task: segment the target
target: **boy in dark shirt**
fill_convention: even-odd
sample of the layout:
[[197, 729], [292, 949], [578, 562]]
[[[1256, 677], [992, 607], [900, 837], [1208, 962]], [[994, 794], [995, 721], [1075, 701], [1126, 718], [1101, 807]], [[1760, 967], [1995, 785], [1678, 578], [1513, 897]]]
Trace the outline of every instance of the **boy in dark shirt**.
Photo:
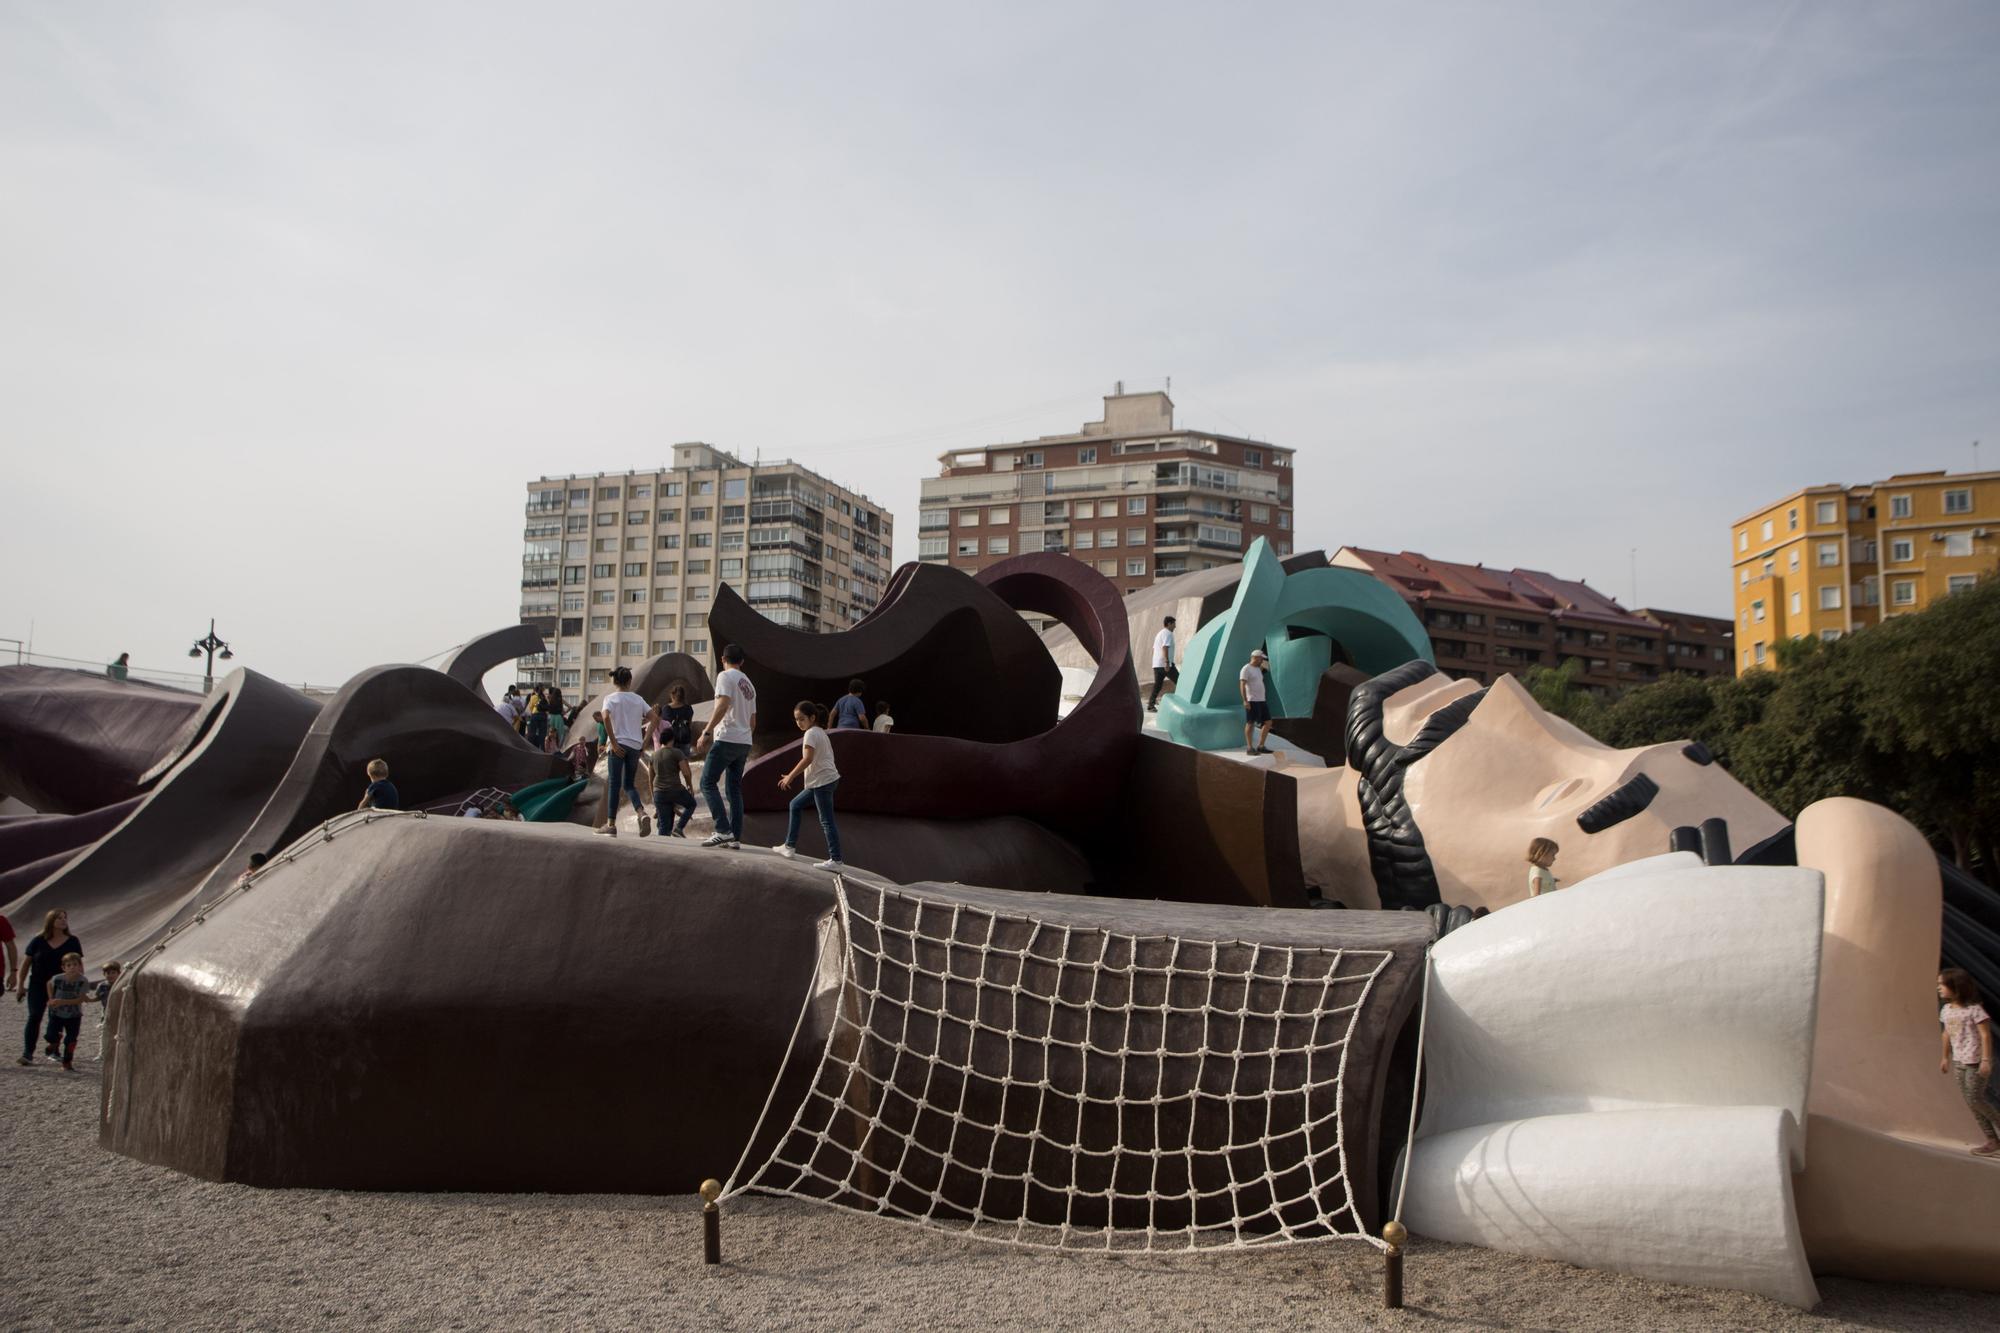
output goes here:
[[365, 794], [357, 809], [400, 810], [400, 798], [396, 787], [389, 780], [389, 767], [383, 759], [377, 758], [369, 762], [366, 769], [370, 782]]
[[668, 740], [653, 752], [652, 760], [655, 821], [663, 836], [686, 837], [685, 830], [696, 809], [696, 801], [691, 789], [691, 773], [686, 753], [676, 744]]
[[74, 1072], [73, 1059], [81, 1025], [82, 1006], [93, 990], [84, 976], [81, 954], [69, 953], [62, 957], [62, 972], [48, 981], [48, 1005], [47, 1036], [52, 1044], [60, 1043], [62, 1068]]

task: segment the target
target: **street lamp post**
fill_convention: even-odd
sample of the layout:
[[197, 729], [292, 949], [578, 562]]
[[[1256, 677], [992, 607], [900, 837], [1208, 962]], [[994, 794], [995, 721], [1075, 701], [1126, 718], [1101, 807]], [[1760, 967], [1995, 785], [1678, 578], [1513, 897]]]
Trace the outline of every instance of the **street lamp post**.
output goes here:
[[215, 632], [215, 623], [212, 618], [207, 637], [195, 641], [189, 652], [189, 657], [202, 657], [205, 651], [207, 657], [204, 694], [212, 692], [214, 662], [219, 649], [222, 660], [228, 661], [234, 657], [229, 645], [218, 638]]

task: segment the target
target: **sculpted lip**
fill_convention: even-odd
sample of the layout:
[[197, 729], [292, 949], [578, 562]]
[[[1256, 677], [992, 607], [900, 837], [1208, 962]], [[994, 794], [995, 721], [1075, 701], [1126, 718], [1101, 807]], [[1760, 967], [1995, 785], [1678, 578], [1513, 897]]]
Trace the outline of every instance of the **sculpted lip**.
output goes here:
[[1643, 811], [1661, 791], [1658, 784], [1645, 773], [1636, 775], [1577, 815], [1577, 825], [1588, 835], [1606, 830]]

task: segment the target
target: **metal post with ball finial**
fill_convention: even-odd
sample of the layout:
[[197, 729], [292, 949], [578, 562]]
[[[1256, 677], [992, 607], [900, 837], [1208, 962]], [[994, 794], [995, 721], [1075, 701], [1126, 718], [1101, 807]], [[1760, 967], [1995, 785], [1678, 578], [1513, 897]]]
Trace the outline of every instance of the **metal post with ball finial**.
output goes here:
[[704, 1263], [710, 1265], [717, 1265], [721, 1263], [719, 1204], [722, 1186], [718, 1180], [711, 1178], [703, 1181], [698, 1190], [703, 1201]]
[[1383, 1227], [1382, 1239], [1388, 1244], [1385, 1254], [1384, 1308], [1389, 1309], [1403, 1309], [1403, 1247], [1407, 1240], [1407, 1229], [1400, 1221], [1392, 1220]]

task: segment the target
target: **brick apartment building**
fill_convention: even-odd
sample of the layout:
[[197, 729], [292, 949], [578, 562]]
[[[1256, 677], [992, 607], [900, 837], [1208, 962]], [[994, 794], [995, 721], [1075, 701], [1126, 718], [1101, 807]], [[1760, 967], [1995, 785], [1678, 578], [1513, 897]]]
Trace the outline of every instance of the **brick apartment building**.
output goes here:
[[1021, 552], [1057, 551], [1092, 564], [1128, 594], [1161, 579], [1240, 561], [1254, 539], [1266, 536], [1281, 556], [1292, 553], [1294, 450], [1257, 441], [1174, 427], [1174, 407], [1166, 392], [1123, 393], [1122, 386], [1104, 400], [1104, 419], [1083, 425], [1077, 433], [956, 451], [940, 456], [941, 475], [922, 480], [918, 559], [973, 572]]
[[1414, 552], [1391, 553], [1344, 546], [1329, 563], [1370, 573], [1400, 593], [1426, 626], [1440, 670], [1488, 684], [1503, 673], [1523, 674], [1531, 666], [1557, 666], [1571, 657], [1582, 660], [1577, 686], [1600, 695], [1677, 672], [1721, 677], [1733, 673], [1733, 627], [1728, 619], [1646, 609], [1631, 611], [1585, 584], [1530, 570], [1504, 570], [1437, 560]]

